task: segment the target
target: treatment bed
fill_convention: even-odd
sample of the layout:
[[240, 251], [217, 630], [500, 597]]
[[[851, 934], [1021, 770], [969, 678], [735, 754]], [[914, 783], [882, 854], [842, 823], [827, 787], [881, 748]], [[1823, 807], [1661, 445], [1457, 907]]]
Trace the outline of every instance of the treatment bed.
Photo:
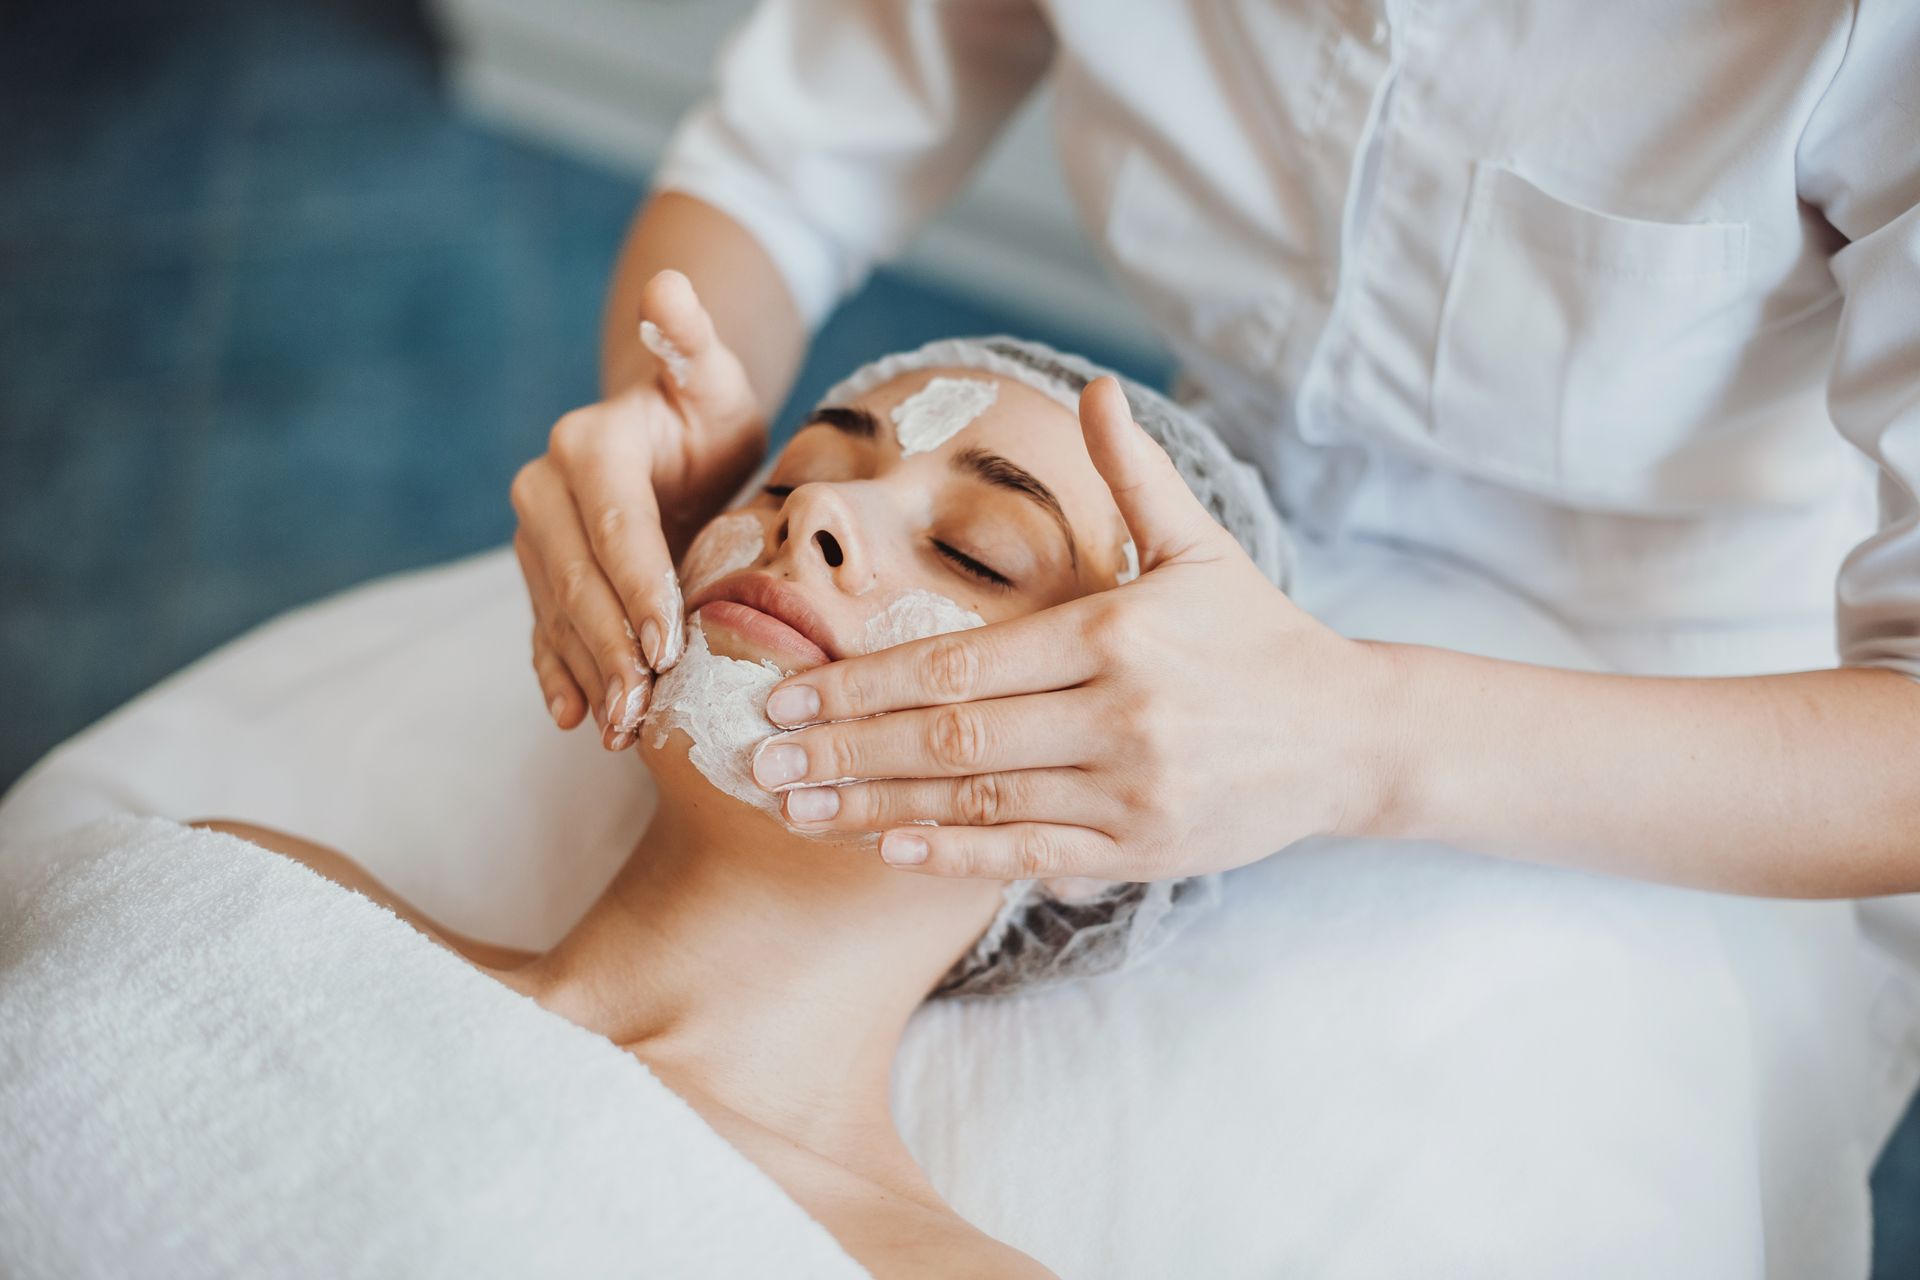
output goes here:
[[[200, 1275], [861, 1274], [829, 1237], [629, 1056], [479, 977], [372, 904], [239, 841], [154, 820], [223, 815], [283, 828], [347, 851], [401, 895], [461, 932], [523, 947], [551, 942], [591, 901], [644, 823], [651, 801], [638, 763], [551, 728], [526, 665], [527, 606], [509, 553], [501, 552], [361, 588], [270, 622], [162, 684], [52, 753], [0, 802], [0, 1275]], [[1066, 1276], [1865, 1277], [1869, 1265], [1868, 1172], [1920, 1069], [1920, 997], [1898, 947], [1903, 909], [1738, 900], [1486, 859], [1431, 845], [1317, 841], [1228, 876], [1223, 901], [1145, 968], [1012, 998], [930, 1003], [916, 1018], [894, 1080], [900, 1126], [937, 1186], [963, 1215]], [[1296, 598], [1341, 630], [1577, 667], [1602, 662], [1556, 622], [1464, 571], [1373, 546], [1303, 547]]]

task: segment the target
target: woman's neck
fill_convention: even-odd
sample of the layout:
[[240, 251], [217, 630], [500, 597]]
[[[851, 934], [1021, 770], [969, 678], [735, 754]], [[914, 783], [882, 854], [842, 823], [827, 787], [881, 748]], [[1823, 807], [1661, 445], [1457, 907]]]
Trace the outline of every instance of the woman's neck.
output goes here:
[[799, 837], [769, 817], [700, 788], [690, 798], [663, 787], [661, 807], [631, 857], [587, 914], [554, 948], [504, 979], [554, 1011], [634, 1051], [676, 1088], [691, 1087], [708, 1100], [832, 1159], [899, 1147], [887, 1105], [890, 1069], [904, 1026], [927, 992], [984, 926], [999, 898], [994, 883], [941, 881], [890, 871], [866, 850]]

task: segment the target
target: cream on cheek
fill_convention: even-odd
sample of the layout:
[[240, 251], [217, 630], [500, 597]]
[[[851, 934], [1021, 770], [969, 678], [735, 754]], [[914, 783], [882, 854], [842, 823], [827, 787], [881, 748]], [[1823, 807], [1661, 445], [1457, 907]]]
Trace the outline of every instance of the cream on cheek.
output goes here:
[[870, 653], [918, 639], [980, 627], [985, 624], [980, 615], [937, 593], [920, 589], [910, 589], [897, 594], [881, 611], [870, 618], [863, 632], [863, 653]]

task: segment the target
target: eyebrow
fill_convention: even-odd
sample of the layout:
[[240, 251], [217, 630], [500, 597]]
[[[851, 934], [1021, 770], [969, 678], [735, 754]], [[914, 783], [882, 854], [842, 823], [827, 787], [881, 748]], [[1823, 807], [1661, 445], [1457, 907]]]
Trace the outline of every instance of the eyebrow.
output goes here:
[[869, 411], [858, 407], [826, 406], [816, 410], [805, 425], [825, 424], [851, 436], [866, 439], [875, 439], [879, 433], [878, 419]]
[[1072, 565], [1078, 568], [1078, 548], [1072, 529], [1055, 494], [1034, 475], [1005, 457], [976, 447], [968, 447], [951, 456], [951, 465], [957, 470], [968, 472], [986, 483], [1021, 495], [1045, 510], [1058, 526], [1064, 536]]

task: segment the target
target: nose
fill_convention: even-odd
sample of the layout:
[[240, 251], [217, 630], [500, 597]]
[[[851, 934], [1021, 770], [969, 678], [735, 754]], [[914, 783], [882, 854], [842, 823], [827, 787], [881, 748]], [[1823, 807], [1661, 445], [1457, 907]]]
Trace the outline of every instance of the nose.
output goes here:
[[873, 586], [876, 576], [850, 503], [832, 484], [813, 483], [798, 486], [787, 498], [783, 508], [785, 519], [778, 533], [779, 548], [802, 577], [825, 574], [838, 589], [858, 596]]

